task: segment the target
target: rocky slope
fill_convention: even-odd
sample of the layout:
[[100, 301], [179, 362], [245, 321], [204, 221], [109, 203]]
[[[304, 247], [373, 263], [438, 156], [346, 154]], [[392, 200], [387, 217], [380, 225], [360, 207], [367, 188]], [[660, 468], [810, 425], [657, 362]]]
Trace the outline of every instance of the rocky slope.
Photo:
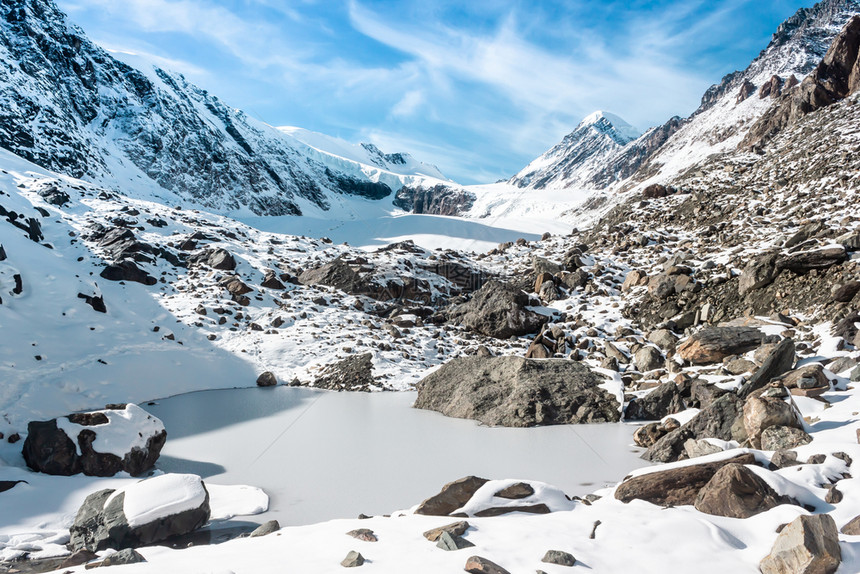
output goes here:
[[139, 71], [120, 61], [91, 42], [81, 30], [67, 23], [65, 15], [49, 0], [17, 0], [0, 6], [0, 146], [51, 170], [110, 186], [131, 189], [139, 196], [146, 193], [167, 202], [179, 199], [222, 212], [247, 211], [262, 215], [300, 214], [305, 209], [327, 210], [332, 197], [343, 193], [377, 200], [389, 196], [407, 181], [412, 184], [441, 176], [435, 168], [416, 162], [404, 154], [384, 154], [373, 148], [355, 161], [313, 147], [296, 138], [259, 122], [186, 81], [182, 76], [153, 66]]

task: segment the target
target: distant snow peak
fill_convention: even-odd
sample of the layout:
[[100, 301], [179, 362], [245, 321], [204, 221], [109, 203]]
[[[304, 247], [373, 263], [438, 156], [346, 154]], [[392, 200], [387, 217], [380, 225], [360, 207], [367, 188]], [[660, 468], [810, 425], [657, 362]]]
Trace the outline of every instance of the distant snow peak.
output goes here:
[[617, 134], [624, 142], [619, 141], [619, 143], [625, 143], [635, 140], [643, 134], [619, 116], [606, 111], [598, 110], [585, 117], [580, 123], [577, 129], [589, 126], [593, 126], [606, 132]]

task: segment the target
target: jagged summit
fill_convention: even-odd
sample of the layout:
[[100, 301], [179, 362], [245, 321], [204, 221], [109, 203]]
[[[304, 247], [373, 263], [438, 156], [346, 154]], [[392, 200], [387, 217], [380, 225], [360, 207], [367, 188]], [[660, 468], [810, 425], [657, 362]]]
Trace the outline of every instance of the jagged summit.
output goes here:
[[593, 174], [603, 166], [607, 158], [624, 146], [639, 137], [640, 133], [628, 123], [617, 115], [603, 111], [596, 111], [584, 118], [573, 132], [564, 137], [560, 143], [532, 162], [509, 181], [519, 187], [540, 188], [570, 187], [586, 186]]
[[640, 131], [628, 123], [621, 117], [612, 113], [606, 111], [598, 110], [585, 117], [580, 123], [578, 127], [587, 126], [595, 126], [595, 128], [603, 130], [610, 135], [618, 138], [619, 143], [625, 143], [636, 139], [642, 135]]

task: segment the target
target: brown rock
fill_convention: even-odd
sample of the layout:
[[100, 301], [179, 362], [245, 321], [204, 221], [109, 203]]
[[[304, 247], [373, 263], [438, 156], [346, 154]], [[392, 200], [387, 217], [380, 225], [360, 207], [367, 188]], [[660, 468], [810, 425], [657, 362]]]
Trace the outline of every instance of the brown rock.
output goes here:
[[534, 494], [534, 489], [530, 484], [522, 482], [518, 482], [495, 493], [494, 496], [507, 499], [521, 499], [526, 498]]
[[437, 541], [443, 532], [447, 532], [452, 536], [462, 536], [470, 526], [468, 522], [464, 521], [460, 521], [432, 529], [423, 533], [423, 536], [430, 541]]
[[421, 503], [415, 512], [416, 514], [440, 516], [446, 516], [465, 505], [479, 488], [489, 480], [473, 476], [469, 476], [444, 485], [440, 492]]
[[842, 285], [834, 292], [832, 297], [835, 302], [850, 302], [860, 291], [860, 281], [852, 280]]
[[549, 514], [551, 511], [547, 505], [543, 503], [533, 505], [502, 507], [494, 507], [482, 510], [473, 514], [477, 517], [493, 517], [516, 512], [520, 512], [534, 514]]
[[467, 561], [464, 568], [465, 571], [471, 574], [510, 574], [507, 570], [487, 559], [477, 556], [472, 556]]
[[547, 272], [543, 272], [538, 274], [535, 281], [534, 288], [534, 293], [540, 293], [541, 287], [546, 281], [553, 282], [553, 275]]
[[737, 518], [747, 518], [783, 504], [798, 504], [796, 500], [778, 494], [761, 478], [747, 467], [741, 464], [728, 464], [720, 469], [699, 492], [695, 502], [695, 508], [701, 512], [718, 516]]
[[855, 536], [860, 535], [860, 515], [858, 515], [843, 526], [841, 530], [840, 530], [843, 534]]
[[345, 533], [350, 536], [359, 540], [370, 542], [377, 542], [378, 539], [373, 531], [369, 529], [365, 528], [360, 528]]
[[755, 464], [755, 458], [752, 454], [746, 453], [721, 461], [693, 465], [661, 471], [652, 472], [631, 478], [621, 483], [616, 490], [615, 498], [626, 503], [635, 499], [644, 500], [658, 505], [669, 506], [690, 505], [694, 504], [701, 489], [713, 478], [717, 471], [728, 464]]
[[761, 343], [762, 332], [753, 327], [706, 327], [693, 335], [678, 348], [678, 352], [681, 358], [694, 364], [706, 364], [720, 362], [727, 356], [742, 354], [755, 348]]
[[829, 382], [823, 371], [822, 365], [817, 363], [812, 363], [789, 372], [781, 379], [782, 384], [788, 388], [794, 388], [807, 389], [823, 387], [829, 388]]
[[632, 288], [637, 286], [641, 284], [642, 280], [648, 276], [644, 272], [637, 270], [631, 270], [626, 276], [624, 281], [622, 285], [622, 292], [629, 292]]

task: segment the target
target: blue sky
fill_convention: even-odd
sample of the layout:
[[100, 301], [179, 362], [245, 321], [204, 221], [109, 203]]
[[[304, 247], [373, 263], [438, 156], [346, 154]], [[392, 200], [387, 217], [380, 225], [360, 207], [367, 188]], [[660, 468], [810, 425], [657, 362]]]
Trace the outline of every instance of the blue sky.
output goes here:
[[766, 46], [779, 23], [812, 0], [626, 0], [595, 1], [405, 0], [58, 0], [60, 7], [97, 42], [106, 48], [143, 54], [269, 124], [298, 126], [353, 141], [371, 141], [387, 152], [407, 151], [462, 183], [486, 183], [512, 175], [571, 131], [584, 116], [597, 109], [611, 111], [642, 130], [695, 110], [705, 89], [731, 71], [743, 68]]

